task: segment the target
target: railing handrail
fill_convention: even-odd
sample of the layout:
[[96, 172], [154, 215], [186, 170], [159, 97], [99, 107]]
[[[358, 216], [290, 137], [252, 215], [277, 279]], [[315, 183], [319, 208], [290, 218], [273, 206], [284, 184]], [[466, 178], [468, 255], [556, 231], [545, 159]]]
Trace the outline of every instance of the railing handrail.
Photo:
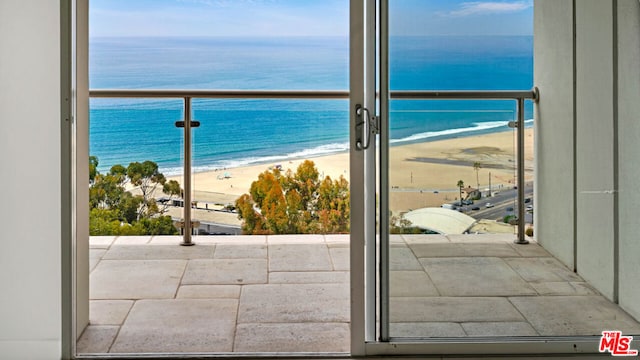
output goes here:
[[349, 91], [345, 90], [224, 90], [220, 89], [216, 90], [171, 89], [93, 89], [89, 91], [90, 97], [109, 98], [229, 98], [274, 99], [348, 99], [349, 95]]
[[441, 90], [434, 91], [412, 90], [401, 90], [389, 91], [390, 99], [406, 99], [404, 100], [414, 99], [418, 100], [425, 99], [446, 99], [450, 100], [481, 99], [495, 100], [524, 99], [538, 100], [538, 90], [535, 88], [531, 90]]
[[[89, 91], [90, 97], [99, 98], [198, 98], [255, 99], [347, 99], [349, 95], [349, 90], [231, 90], [217, 89], [213, 90], [177, 89], [93, 89]], [[496, 100], [507, 99], [529, 99], [537, 101], [538, 97], [537, 89], [528, 90], [434, 90], [398, 90], [390, 91], [390, 99], [397, 99], [414, 100], [425, 99], [492, 99]]]

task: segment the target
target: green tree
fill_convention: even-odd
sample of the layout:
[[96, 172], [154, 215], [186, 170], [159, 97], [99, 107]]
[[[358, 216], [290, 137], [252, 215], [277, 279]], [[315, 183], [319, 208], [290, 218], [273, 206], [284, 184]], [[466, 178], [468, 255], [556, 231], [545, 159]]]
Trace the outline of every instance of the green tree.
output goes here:
[[89, 179], [90, 183], [94, 183], [93, 182], [97, 173], [98, 159], [96, 156], [90, 156], [89, 159]]
[[113, 235], [119, 235], [119, 230], [121, 222], [117, 213], [118, 212], [114, 210], [95, 208], [91, 208], [89, 216], [90, 220], [89, 224], [90, 235], [94, 236]]
[[306, 160], [297, 169], [295, 173], [290, 170], [283, 174], [279, 169], [268, 170], [260, 174], [257, 180], [252, 183], [249, 194], [244, 194], [236, 200], [236, 207], [238, 211], [238, 217], [243, 220], [242, 227], [244, 233], [249, 234], [329, 233], [349, 232], [349, 188], [348, 183], [342, 176], [334, 181], [330, 177], [320, 180], [318, 171], [312, 161]]
[[341, 175], [338, 179], [332, 181], [330, 177], [326, 177], [319, 185], [317, 190], [318, 196], [317, 205], [319, 218], [320, 232], [325, 233], [349, 232], [350, 205], [349, 182]]
[[[162, 189], [162, 193], [171, 197], [181, 194], [180, 185], [175, 180], [167, 181], [154, 162], [132, 163], [126, 168], [121, 165], [113, 165], [107, 174], [101, 174], [97, 171], [98, 157], [92, 156], [90, 160], [90, 186], [89, 191], [90, 209], [90, 235], [149, 235], [174, 234], [178, 233], [170, 216], [163, 216], [167, 209], [168, 204], [159, 207], [155, 199], [157, 191]], [[127, 184], [134, 185], [139, 193], [135, 195], [125, 189]]]
[[177, 234], [178, 232], [174, 225], [173, 221], [170, 216], [157, 216], [159, 217], [147, 218], [143, 218], [136, 224], [140, 224], [142, 229], [143, 229], [144, 233], [139, 235], [156, 235]]
[[412, 222], [404, 217], [404, 214], [398, 215], [392, 215], [389, 220], [390, 224], [390, 234], [419, 234], [423, 232], [420, 228], [413, 226]]
[[136, 162], [130, 163], [126, 170], [126, 176], [132, 185], [137, 187], [140, 192], [142, 197], [137, 216], [138, 220], [142, 218], [147, 218], [165, 212], [166, 206], [162, 209], [159, 208], [155, 199], [159, 186], [163, 193], [172, 196], [177, 196], [181, 193], [179, 184], [175, 180], [167, 181], [164, 175], [158, 171], [158, 166], [155, 162], [147, 160], [142, 163]]
[[101, 174], [97, 173], [92, 184], [90, 186], [90, 208], [96, 208], [108, 209], [111, 208], [118, 208], [126, 191], [123, 185], [124, 177], [120, 175], [111, 172], [107, 174]]
[[457, 185], [458, 189], [459, 187], [460, 201], [460, 206], [462, 206], [463, 205], [462, 200], [462, 190], [464, 186], [464, 184], [463, 180], [458, 180]]
[[243, 233], [248, 234], [268, 234], [268, 231], [266, 227], [262, 222], [263, 218], [260, 213], [256, 211], [254, 199], [248, 194], [242, 194], [236, 201], [236, 208], [238, 212], [238, 217], [244, 220], [242, 226]]

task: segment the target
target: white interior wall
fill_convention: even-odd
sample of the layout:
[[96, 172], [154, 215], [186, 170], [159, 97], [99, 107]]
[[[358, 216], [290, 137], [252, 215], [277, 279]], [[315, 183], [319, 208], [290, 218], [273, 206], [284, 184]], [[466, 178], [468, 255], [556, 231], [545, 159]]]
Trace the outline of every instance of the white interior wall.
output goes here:
[[61, 356], [61, 200], [60, 73], [60, 2], [48, 0], [26, 0], [22, 1], [0, 1], [0, 163], [3, 193], [0, 214], [2, 249], [0, 255], [0, 357], [8, 359], [55, 359]]
[[576, 2], [576, 168], [576, 191], [577, 209], [576, 213], [577, 261], [576, 267], [579, 274], [610, 299], [614, 299], [614, 238], [616, 222], [614, 211], [615, 183], [614, 152], [615, 147], [614, 120], [614, 97], [613, 20], [613, 9], [612, 0], [581, 0]]
[[640, 2], [635, 0], [618, 0], [618, 94], [619, 98], [618, 105], [619, 192], [619, 305], [639, 320], [640, 318], [640, 263], [640, 242], [638, 218], [640, 214], [640, 194], [638, 190], [640, 173], [640, 121]]
[[536, 239], [570, 268], [574, 268], [574, 163], [574, 97], [573, 0], [536, 0], [534, 10], [534, 85], [539, 88], [541, 99], [535, 107], [535, 154], [536, 164], [534, 193], [536, 197], [534, 219]]
[[[640, 149], [640, 2], [632, 0], [535, 0], [534, 43], [535, 85], [540, 88], [541, 100], [536, 107], [536, 237], [549, 251], [570, 267], [575, 266], [579, 274], [602, 293], [640, 320], [640, 259], [640, 244], [637, 233], [637, 219], [640, 212], [640, 197], [637, 180], [640, 176], [640, 163], [637, 159]], [[575, 31], [571, 30], [573, 14], [575, 14]]]

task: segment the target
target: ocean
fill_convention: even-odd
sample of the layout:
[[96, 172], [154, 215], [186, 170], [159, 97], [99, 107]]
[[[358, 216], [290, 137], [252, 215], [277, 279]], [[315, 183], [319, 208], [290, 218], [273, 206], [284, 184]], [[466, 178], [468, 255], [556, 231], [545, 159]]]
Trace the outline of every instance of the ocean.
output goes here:
[[[349, 82], [349, 40], [345, 37], [250, 38], [232, 37], [200, 37], [144, 38], [90, 38], [89, 73], [91, 89], [276, 89], [299, 90], [347, 90]], [[306, 158], [348, 150], [348, 100], [274, 100], [196, 99], [193, 103], [193, 118], [202, 124], [193, 131], [193, 164], [196, 172], [262, 163], [277, 163], [292, 158]], [[394, 90], [527, 90], [533, 86], [533, 38], [528, 36], [427, 37], [392, 37], [390, 43], [390, 88]], [[182, 130], [174, 126], [175, 121], [183, 119], [182, 100], [150, 99], [95, 99], [90, 100], [90, 154], [99, 157], [99, 171], [106, 171], [115, 164], [127, 165], [134, 161], [153, 160], [167, 176], [181, 173], [183, 137]], [[516, 117], [514, 101], [395, 100], [390, 103], [390, 135], [393, 145], [509, 130], [505, 124]], [[532, 105], [527, 102], [525, 118], [532, 119]]]

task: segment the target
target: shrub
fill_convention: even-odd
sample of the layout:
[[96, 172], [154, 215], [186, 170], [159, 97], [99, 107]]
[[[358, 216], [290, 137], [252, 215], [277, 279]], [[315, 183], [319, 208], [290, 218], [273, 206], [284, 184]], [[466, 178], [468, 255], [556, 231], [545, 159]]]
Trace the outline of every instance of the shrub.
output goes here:
[[525, 230], [525, 234], [530, 237], [533, 237], [533, 229], [534, 228], [530, 227]]
[[[89, 189], [90, 221], [90, 235], [171, 235], [178, 234], [178, 230], [174, 226], [170, 216], [163, 216], [171, 199], [180, 195], [181, 191], [178, 181], [173, 180], [167, 181], [163, 174], [159, 172], [157, 164], [151, 161], [146, 161], [142, 163], [134, 162], [126, 168], [120, 165], [114, 165], [107, 174], [102, 174], [97, 171], [98, 161], [97, 157], [93, 156], [90, 159], [90, 185]], [[169, 196], [167, 201], [162, 202], [163, 206], [159, 206], [155, 198], [156, 190], [160, 191], [164, 194]], [[134, 195], [125, 189], [125, 185], [135, 185], [143, 195]]]
[[319, 174], [312, 161], [305, 160], [294, 173], [289, 170], [284, 174], [277, 168], [268, 170], [260, 174], [257, 180], [252, 183], [249, 193], [241, 196], [237, 199], [235, 205], [239, 219], [243, 220], [242, 229], [244, 234], [290, 234], [313, 233], [347, 233], [349, 229], [349, 182], [341, 176], [336, 181], [327, 176], [323, 179], [319, 179]]

